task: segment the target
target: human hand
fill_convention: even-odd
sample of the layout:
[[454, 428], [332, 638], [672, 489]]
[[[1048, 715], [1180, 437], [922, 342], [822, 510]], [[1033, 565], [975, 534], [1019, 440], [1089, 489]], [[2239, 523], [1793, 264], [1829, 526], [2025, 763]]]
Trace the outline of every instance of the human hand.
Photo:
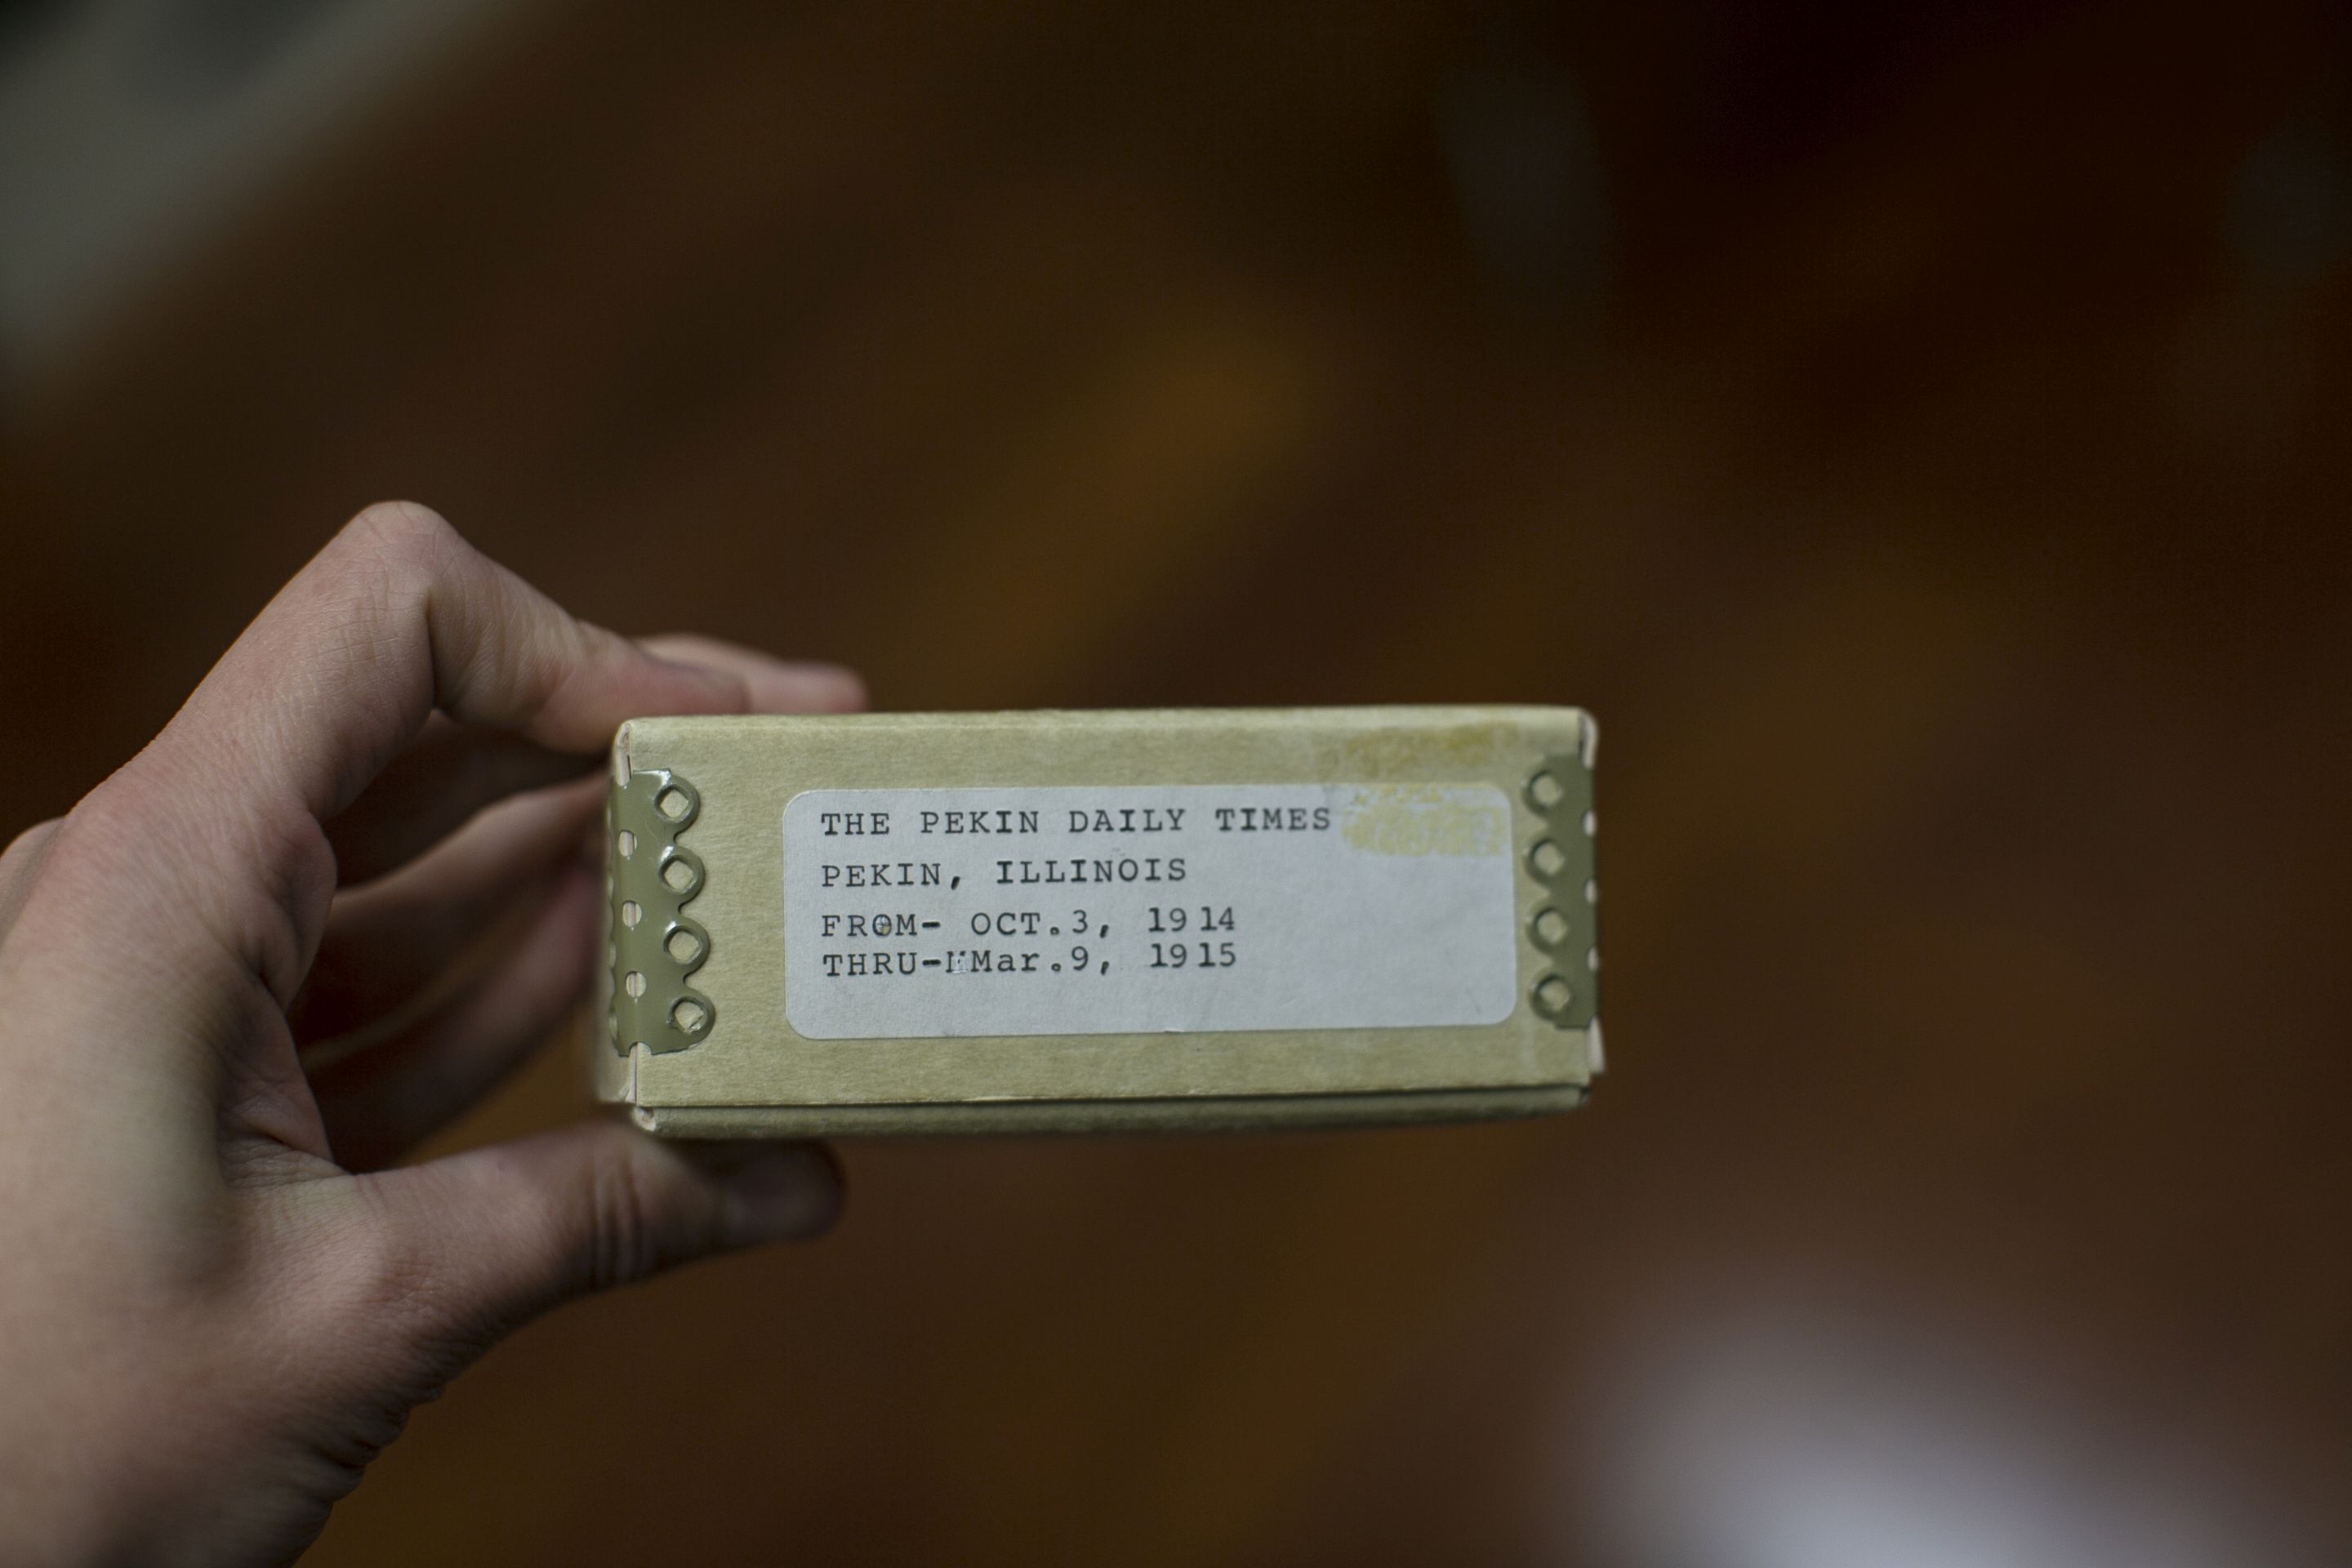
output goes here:
[[838, 1175], [821, 1147], [775, 1144], [688, 1153], [609, 1118], [404, 1168], [391, 1163], [474, 1101], [576, 1004], [599, 950], [601, 875], [579, 858], [603, 798], [599, 763], [619, 721], [654, 712], [841, 710], [863, 701], [854, 676], [689, 638], [641, 646], [572, 619], [421, 508], [393, 504], [363, 511], [269, 604], [155, 741], [63, 817], [23, 835], [0, 859], [0, 1560], [41, 1564], [277, 1563], [297, 1555], [410, 1411], [501, 1335], [554, 1303], [728, 1247], [819, 1232], [838, 1210]]

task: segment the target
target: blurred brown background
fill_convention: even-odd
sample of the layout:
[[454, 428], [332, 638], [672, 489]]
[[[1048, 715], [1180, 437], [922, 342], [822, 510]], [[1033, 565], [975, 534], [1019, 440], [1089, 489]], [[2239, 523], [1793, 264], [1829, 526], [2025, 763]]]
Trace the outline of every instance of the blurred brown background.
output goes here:
[[[846, 1227], [815, 1249], [734, 1259], [560, 1314], [503, 1348], [421, 1416], [331, 1525], [316, 1563], [1559, 1563], [1694, 1568], [2344, 1563], [2352, 1559], [2352, 1151], [2347, 1140], [2347, 486], [2352, 462], [2352, 33], [2323, 5], [1766, 5], [1750, 0], [1553, 9], [1403, 5], [663, 7], [509, 0], [404, 54], [360, 31], [370, 86], [324, 87], [199, 170], [116, 151], [179, 216], [107, 249], [36, 248], [37, 227], [102, 184], [60, 109], [2, 119], [20, 257], [0, 372], [13, 733], [0, 829], [60, 810], [149, 734], [276, 584], [366, 500], [414, 496], [581, 612], [641, 632], [687, 626], [861, 665], [886, 707], [1518, 700], [1583, 702], [1601, 716], [1612, 1072], [1589, 1110], [1545, 1123], [1368, 1135], [856, 1144]], [[303, 47], [313, 7], [16, 5], [0, 37], [0, 100], [104, 16], [146, 64], [86, 79], [177, 113], [226, 102]], [[552, 1053], [461, 1133], [478, 1139], [577, 1114], [578, 1068]], [[666, 574], [611, 564], [649, 536], [673, 551]]]

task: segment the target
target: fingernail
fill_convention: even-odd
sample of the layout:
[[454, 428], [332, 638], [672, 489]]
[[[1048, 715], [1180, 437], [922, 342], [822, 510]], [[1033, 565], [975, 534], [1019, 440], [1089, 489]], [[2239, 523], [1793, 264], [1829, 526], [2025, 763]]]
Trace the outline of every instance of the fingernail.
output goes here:
[[698, 700], [702, 710], [723, 713], [741, 712], [751, 708], [752, 696], [750, 682], [740, 673], [685, 659], [663, 658], [660, 662], [692, 678], [704, 688], [704, 695]]
[[789, 712], [845, 712], [860, 710], [866, 705], [866, 690], [862, 678], [845, 667], [823, 663], [776, 661], [771, 668], [749, 676], [753, 703], [757, 710]]
[[797, 1144], [755, 1153], [726, 1177], [724, 1225], [729, 1244], [738, 1246], [811, 1237], [829, 1227], [842, 1207], [840, 1173], [829, 1152], [819, 1145]]

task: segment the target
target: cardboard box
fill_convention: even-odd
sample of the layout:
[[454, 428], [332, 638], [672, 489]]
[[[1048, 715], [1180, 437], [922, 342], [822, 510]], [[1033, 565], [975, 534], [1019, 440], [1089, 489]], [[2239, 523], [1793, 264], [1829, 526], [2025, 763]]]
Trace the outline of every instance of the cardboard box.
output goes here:
[[1519, 1115], [1576, 1106], [1601, 1067], [1591, 802], [1592, 721], [1570, 708], [1454, 707], [644, 719], [616, 735], [609, 818], [610, 970], [590, 1049], [597, 1091], [656, 1133], [686, 1137], [1325, 1125]]

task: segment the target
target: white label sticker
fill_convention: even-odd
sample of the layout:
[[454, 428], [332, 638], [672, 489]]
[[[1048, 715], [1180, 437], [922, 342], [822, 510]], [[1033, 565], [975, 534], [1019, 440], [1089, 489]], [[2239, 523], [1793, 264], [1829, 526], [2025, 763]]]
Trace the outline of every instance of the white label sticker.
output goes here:
[[1511, 807], [1494, 786], [1262, 784], [813, 791], [794, 796], [782, 814], [787, 1018], [801, 1036], [822, 1039], [1266, 1030], [1496, 1024], [1513, 1014], [1517, 988]]

